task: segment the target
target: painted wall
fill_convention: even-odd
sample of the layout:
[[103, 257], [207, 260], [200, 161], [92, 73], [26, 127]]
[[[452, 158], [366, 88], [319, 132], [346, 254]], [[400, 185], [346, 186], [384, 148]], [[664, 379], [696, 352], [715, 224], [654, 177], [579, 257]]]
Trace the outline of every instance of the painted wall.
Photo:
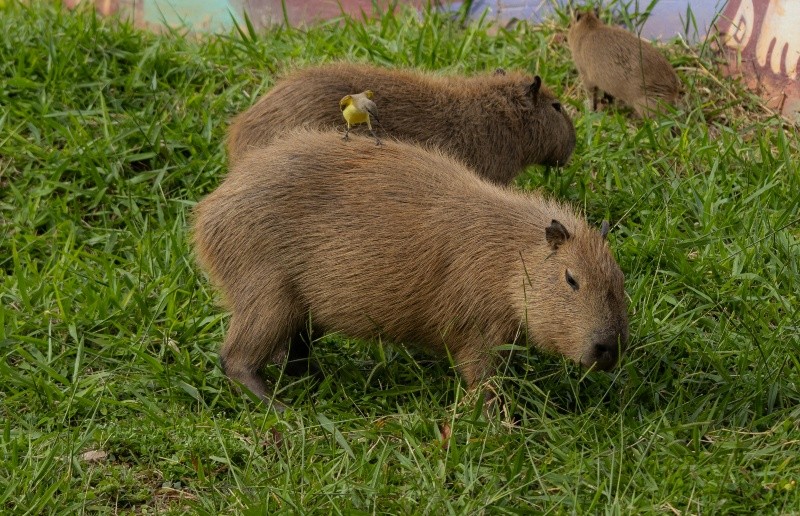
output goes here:
[[[642, 36], [648, 39], [669, 39], [680, 36], [691, 42], [703, 40], [712, 28], [715, 18], [725, 5], [726, 0], [660, 0], [653, 8], [650, 16], [642, 27]], [[555, 5], [565, 9], [568, 5], [608, 4], [608, 1], [592, 2], [568, 0], [474, 0], [470, 11], [473, 16], [478, 16], [488, 10], [489, 17], [502, 23], [515, 19], [526, 19], [540, 21], [552, 15]], [[631, 1], [628, 13], [644, 12], [651, 1], [645, 0]]]
[[768, 106], [779, 111], [790, 120], [800, 123], [800, 0], [730, 0], [717, 25], [724, 41], [723, 52], [728, 63], [725, 72], [742, 76], [750, 88], [760, 93], [767, 101]]
[[[394, 0], [285, 0], [285, 14], [282, 0], [63, 0], [66, 7], [73, 8], [82, 2], [93, 3], [100, 14], [105, 15], [117, 14], [124, 17], [131, 17], [136, 26], [159, 30], [165, 26], [178, 27], [187, 27], [195, 31], [227, 31], [233, 28], [235, 23], [242, 25], [245, 12], [257, 28], [284, 22], [284, 17], [288, 18], [290, 25], [297, 26], [314, 21], [334, 18], [345, 14], [359, 19], [363, 14], [372, 15], [374, 3], [382, 10], [390, 7]], [[417, 7], [422, 6], [427, 0], [407, 0], [400, 2]]]

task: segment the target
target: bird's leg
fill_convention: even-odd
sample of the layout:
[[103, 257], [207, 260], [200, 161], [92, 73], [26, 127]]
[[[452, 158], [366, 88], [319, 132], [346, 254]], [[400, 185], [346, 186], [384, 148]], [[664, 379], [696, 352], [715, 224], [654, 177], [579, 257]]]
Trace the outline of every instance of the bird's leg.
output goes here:
[[380, 146], [383, 144], [382, 143], [376, 132], [373, 129], [370, 122], [369, 118], [368, 117], [367, 122], [368, 128], [374, 138], [375, 138], [376, 142], [376, 146]]
[[351, 126], [350, 125], [348, 121], [346, 131], [344, 137], [343, 135], [343, 140], [347, 141], [348, 139], [349, 141], [349, 131]]
[[371, 133], [375, 139], [376, 141], [376, 146], [382, 146], [382, 143], [376, 132], [370, 128]]

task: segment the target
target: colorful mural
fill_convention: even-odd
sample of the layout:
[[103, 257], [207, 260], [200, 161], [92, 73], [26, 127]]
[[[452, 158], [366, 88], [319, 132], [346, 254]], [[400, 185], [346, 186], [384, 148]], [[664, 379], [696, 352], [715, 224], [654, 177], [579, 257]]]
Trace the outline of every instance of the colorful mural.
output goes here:
[[[391, 0], [64, 0], [66, 7], [73, 8], [82, 2], [93, 2], [99, 12], [104, 15], [115, 14], [132, 17], [137, 26], [156, 28], [164, 26], [185, 27], [200, 31], [226, 30], [241, 22], [245, 12], [257, 28], [287, 21], [294, 26], [318, 20], [330, 19], [344, 14], [355, 17], [373, 14], [374, 7], [384, 11], [399, 2]], [[649, 39], [662, 39], [680, 35], [693, 42], [705, 37], [715, 17], [721, 10], [726, 0], [660, 0], [653, 8], [651, 15], [643, 26], [643, 36]], [[556, 5], [566, 6], [571, 2], [564, 0], [473, 0], [469, 14], [476, 18], [488, 12], [488, 18], [503, 23], [516, 19], [541, 20], [551, 15]], [[463, 5], [463, 1], [441, 0], [406, 0], [398, 3], [420, 7], [429, 3], [444, 9], [458, 9]]]
[[[108, 16], [122, 12], [128, 12], [120, 10], [119, 0], [96, 0], [88, 3], [93, 4], [98, 13], [104, 16]], [[63, 5], [69, 9], [73, 9], [77, 7], [81, 4], [87, 3], [86, 1], [78, 0], [63, 0]]]
[[[64, 5], [71, 9], [82, 3], [93, 3], [100, 14], [105, 15], [117, 14], [122, 17], [132, 19], [135, 25], [158, 31], [164, 27], [185, 27], [195, 31], [209, 32], [230, 30], [237, 24], [242, 24], [245, 12], [255, 27], [261, 28], [288, 20], [290, 25], [297, 26], [319, 20], [325, 20], [344, 15], [357, 17], [373, 15], [374, 9], [384, 10], [396, 5], [397, 1], [389, 0], [64, 0]], [[428, 0], [407, 0], [402, 3], [411, 5], [418, 8], [425, 4]]]
[[[652, 8], [649, 16], [642, 27], [641, 35], [647, 39], [669, 39], [679, 35], [690, 42], [700, 41], [706, 38], [718, 13], [723, 9], [727, 0], [659, 0]], [[515, 19], [526, 19], [540, 21], [553, 13], [555, 7], [567, 8], [572, 5], [594, 4], [609, 4], [609, 0], [592, 2], [576, 2], [572, 0], [474, 0], [470, 8], [471, 16], [479, 16], [488, 10], [489, 18], [503, 23]], [[651, 2], [642, 1], [640, 2], [625, 2], [631, 14], [637, 11], [644, 11]], [[462, 3], [458, 2], [453, 8]]]
[[767, 101], [767, 105], [795, 122], [800, 122], [800, 31], [797, 27], [800, 20], [800, 1], [792, 0], [730, 0], [717, 24], [724, 43], [723, 51], [727, 60], [726, 72], [742, 76], [750, 88], [760, 93]]

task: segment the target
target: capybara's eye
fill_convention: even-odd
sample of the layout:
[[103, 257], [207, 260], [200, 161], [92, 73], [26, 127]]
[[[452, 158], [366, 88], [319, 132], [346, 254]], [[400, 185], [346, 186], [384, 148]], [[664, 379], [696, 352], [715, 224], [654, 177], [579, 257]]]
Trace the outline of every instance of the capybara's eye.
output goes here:
[[578, 282], [575, 279], [571, 274], [569, 270], [565, 270], [565, 275], [566, 281], [573, 290], [577, 291], [579, 288]]
[[561, 112], [561, 103], [559, 102], [554, 102], [553, 101], [552, 106], [556, 111]]

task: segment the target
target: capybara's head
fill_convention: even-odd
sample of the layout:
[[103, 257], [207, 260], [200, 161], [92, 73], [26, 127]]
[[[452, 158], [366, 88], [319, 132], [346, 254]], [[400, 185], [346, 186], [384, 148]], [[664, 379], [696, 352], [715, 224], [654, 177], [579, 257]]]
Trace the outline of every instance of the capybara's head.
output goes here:
[[524, 97], [525, 104], [532, 114], [524, 120], [526, 135], [538, 143], [530, 148], [536, 152], [535, 156], [529, 156], [526, 161], [530, 163], [536, 162], [549, 166], [564, 166], [568, 161], [574, 149], [576, 140], [575, 131], [571, 121], [560, 101], [547, 89], [542, 87], [542, 82], [540, 76], [535, 76], [532, 83], [525, 86]]
[[576, 11], [573, 19], [570, 25], [571, 30], [572, 29], [580, 30], [580, 27], [590, 28], [591, 27], [602, 24], [596, 11], [588, 9]]
[[606, 240], [608, 223], [604, 222], [599, 232], [583, 224], [568, 228], [559, 220], [553, 220], [544, 230], [548, 253], [539, 270], [526, 270], [526, 281], [535, 288], [526, 289], [528, 335], [541, 347], [561, 354], [587, 367], [603, 370], [608, 370], [614, 367], [626, 346], [628, 338], [628, 322], [623, 273], [612, 255]]

